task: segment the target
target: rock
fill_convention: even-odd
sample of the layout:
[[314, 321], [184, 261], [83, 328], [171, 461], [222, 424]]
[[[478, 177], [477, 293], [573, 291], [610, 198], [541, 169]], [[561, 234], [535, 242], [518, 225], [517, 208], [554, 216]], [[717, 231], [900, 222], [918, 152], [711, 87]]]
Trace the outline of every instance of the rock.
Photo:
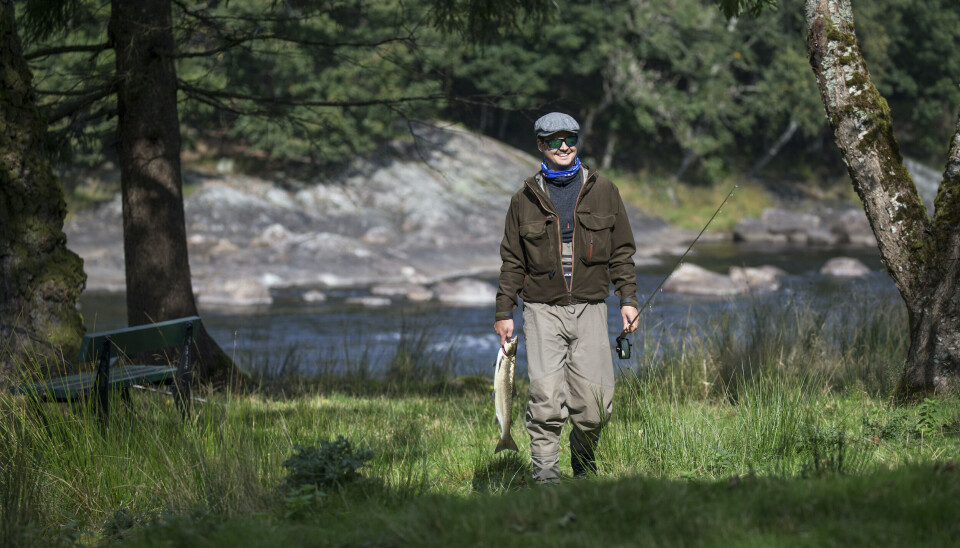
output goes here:
[[831, 259], [820, 268], [820, 273], [827, 276], [842, 277], [860, 277], [870, 274], [870, 269], [858, 259], [847, 257], [836, 257]]
[[383, 226], [378, 226], [370, 229], [363, 235], [361, 239], [364, 243], [376, 245], [387, 245], [393, 240], [395, 235], [394, 231], [387, 227]]
[[326, 301], [327, 297], [323, 292], [316, 290], [310, 290], [305, 292], [301, 297], [304, 302], [311, 303], [317, 303]]
[[385, 297], [367, 296], [363, 296], [361, 297], [353, 297], [346, 299], [346, 303], [351, 304], [360, 305], [368, 307], [382, 307], [391, 305], [392, 303], [391, 299]]
[[[298, 176], [269, 171], [264, 177], [241, 173], [241, 165], [218, 172], [208, 167], [186, 170], [183, 176], [198, 188], [184, 199], [192, 275], [196, 284], [212, 287], [230, 278], [258, 278], [266, 267], [281, 277], [285, 288], [363, 287], [386, 282], [404, 282], [424, 285], [467, 277], [495, 276], [501, 265], [498, 250], [510, 197], [522, 186], [523, 179], [535, 172], [541, 162], [530, 145], [521, 151], [482, 135], [445, 124], [413, 122], [413, 137], [385, 143], [381, 154], [357, 158], [336, 170], [321, 170]], [[121, 199], [117, 199], [94, 210], [79, 213], [64, 227], [72, 250], [86, 260], [87, 290], [122, 290], [124, 280]], [[682, 233], [628, 206], [631, 225], [645, 257], [654, 257], [677, 245], [669, 236]], [[418, 289], [407, 294], [409, 300], [432, 299], [429, 290]]]
[[786, 242], [787, 236], [780, 234], [774, 234], [769, 231], [766, 225], [762, 220], [751, 217], [747, 217], [740, 220], [733, 230], [733, 239], [738, 242], [755, 243], [781, 243]]
[[875, 235], [872, 232], [864, 234], [854, 234], [850, 235], [849, 239], [849, 243], [859, 246], [876, 248], [878, 244], [877, 243]]
[[821, 221], [818, 216], [793, 212], [780, 209], [768, 208], [763, 211], [761, 215], [761, 219], [770, 233], [788, 235], [792, 233], [804, 233], [810, 229], [819, 228]]
[[406, 296], [409, 301], [416, 302], [422, 302], [429, 301], [435, 298], [434, 292], [422, 286], [416, 286], [409, 291]]
[[864, 211], [857, 209], [846, 209], [838, 213], [826, 216], [826, 223], [830, 232], [836, 235], [839, 239], [839, 243], [849, 243], [859, 245], [876, 245], [876, 241], [868, 220]]
[[719, 274], [690, 263], [685, 263], [675, 270], [663, 285], [663, 290], [675, 293], [694, 295], [704, 295], [717, 296], [734, 295], [744, 292], [743, 287], [733, 281], [730, 276]]
[[265, 228], [258, 236], [251, 240], [249, 246], [252, 248], [264, 247], [265, 248], [273, 247], [291, 238], [294, 235], [282, 225], [278, 223], [274, 223]]
[[733, 282], [742, 288], [743, 291], [774, 291], [779, 290], [781, 286], [780, 279], [788, 273], [778, 267], [766, 265], [758, 267], [730, 267], [730, 277]]
[[370, 291], [373, 295], [388, 296], [402, 296], [412, 301], [422, 302], [433, 299], [434, 293], [422, 285], [407, 283], [389, 283], [387, 284], [380, 284], [372, 287]]
[[841, 243], [841, 236], [826, 229], [823, 228], [811, 229], [807, 234], [807, 242], [809, 245], [828, 246], [834, 246]]
[[227, 280], [214, 286], [208, 286], [201, 289], [197, 302], [202, 305], [240, 307], [267, 305], [271, 304], [273, 300], [267, 287], [258, 280], [245, 278]]
[[441, 282], [434, 285], [433, 290], [439, 300], [443, 303], [452, 305], [475, 306], [490, 305], [495, 303], [496, 297], [496, 288], [490, 284], [479, 280], [471, 279], [462, 279], [454, 282]]
[[239, 251], [239, 247], [234, 244], [229, 240], [225, 238], [220, 238], [217, 243], [210, 248], [208, 252], [211, 255], [217, 255], [232, 254]]

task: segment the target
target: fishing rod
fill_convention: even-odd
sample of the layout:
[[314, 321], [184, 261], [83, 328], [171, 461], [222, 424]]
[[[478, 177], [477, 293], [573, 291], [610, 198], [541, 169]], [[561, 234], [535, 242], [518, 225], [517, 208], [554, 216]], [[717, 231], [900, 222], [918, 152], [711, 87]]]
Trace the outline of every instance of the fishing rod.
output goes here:
[[640, 309], [637, 314], [624, 330], [620, 333], [616, 340], [616, 348], [617, 354], [620, 359], [629, 359], [631, 355], [632, 344], [628, 338], [626, 329], [632, 326], [639, 318], [642, 313], [652, 301], [654, 296], [658, 294], [662, 287], [669, 278], [683, 262], [686, 256], [704, 233], [723, 207], [734, 193], [739, 186], [735, 184], [693, 241], [689, 245], [685, 251], [680, 257], [675, 265], [648, 297]]

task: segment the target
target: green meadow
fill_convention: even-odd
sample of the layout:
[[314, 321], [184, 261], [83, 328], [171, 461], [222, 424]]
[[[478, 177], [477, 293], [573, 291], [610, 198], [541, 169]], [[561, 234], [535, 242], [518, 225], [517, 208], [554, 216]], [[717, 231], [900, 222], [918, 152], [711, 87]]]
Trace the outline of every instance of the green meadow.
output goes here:
[[[522, 451], [493, 454], [496, 439], [489, 377], [446, 378], [415, 337], [400, 345], [388, 372], [264, 378], [243, 393], [207, 393], [184, 422], [166, 394], [134, 392], [128, 403], [115, 405], [104, 429], [85, 403], [34, 405], [5, 391], [0, 400], [0, 537], [4, 546], [108, 545], [178, 546], [341, 545], [353, 546], [574, 544], [623, 545], [804, 545], [947, 544], [960, 534], [955, 505], [960, 491], [956, 461], [960, 447], [960, 401], [949, 394], [901, 405], [890, 398], [906, 346], [905, 315], [897, 303], [868, 308], [853, 321], [829, 322], [821, 312], [802, 305], [775, 308], [758, 303], [746, 314], [718, 318], [711, 329], [656, 341], [637, 335], [634, 360], [621, 369], [613, 416], [598, 447], [600, 469], [597, 477], [540, 487], [531, 482], [523, 420], [526, 384], [518, 378], [513, 431]], [[564, 441], [560, 462], [569, 477], [569, 455]]]

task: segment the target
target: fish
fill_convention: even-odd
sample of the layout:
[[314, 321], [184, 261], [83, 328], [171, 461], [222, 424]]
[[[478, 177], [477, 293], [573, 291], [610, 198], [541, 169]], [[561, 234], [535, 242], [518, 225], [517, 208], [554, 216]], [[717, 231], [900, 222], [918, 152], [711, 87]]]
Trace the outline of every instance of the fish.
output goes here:
[[494, 374], [494, 387], [495, 423], [501, 427], [501, 434], [496, 446], [494, 454], [504, 450], [518, 451], [518, 447], [512, 437], [510, 430], [513, 418], [514, 374], [518, 342], [518, 337], [512, 337], [498, 351]]

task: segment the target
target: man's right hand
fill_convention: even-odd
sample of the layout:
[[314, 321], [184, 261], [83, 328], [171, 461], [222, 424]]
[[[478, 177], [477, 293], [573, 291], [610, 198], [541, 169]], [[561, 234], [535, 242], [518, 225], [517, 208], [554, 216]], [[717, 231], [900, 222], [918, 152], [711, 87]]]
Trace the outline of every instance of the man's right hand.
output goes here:
[[501, 337], [501, 347], [504, 347], [506, 340], [513, 336], [514, 327], [514, 323], [513, 319], [503, 319], [495, 322], [494, 327], [495, 332]]

